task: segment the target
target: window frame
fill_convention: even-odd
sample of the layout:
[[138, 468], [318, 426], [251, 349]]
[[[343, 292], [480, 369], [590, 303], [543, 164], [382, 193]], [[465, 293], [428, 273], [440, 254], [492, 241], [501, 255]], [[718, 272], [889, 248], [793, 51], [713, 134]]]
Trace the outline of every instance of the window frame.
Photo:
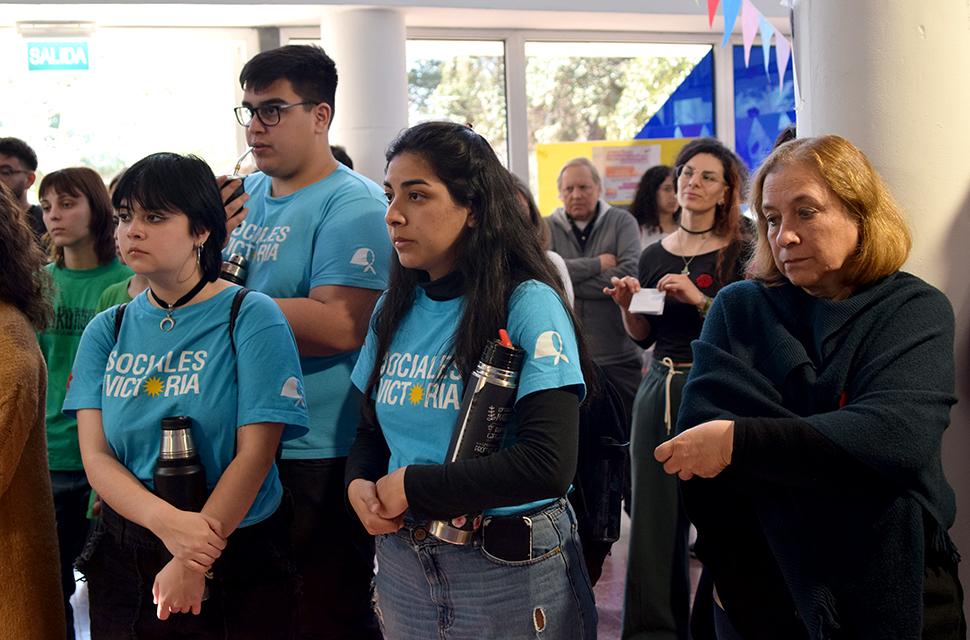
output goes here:
[[[633, 31], [512, 29], [467, 29], [448, 27], [407, 27], [406, 39], [459, 40], [484, 40], [504, 42], [505, 56], [507, 139], [509, 169], [529, 185], [528, 121], [525, 42], [529, 41], [552, 42], [601, 42], [679, 44], [706, 44], [712, 46], [714, 70], [714, 114], [717, 139], [731, 149], [735, 147], [732, 46], [741, 42], [741, 36], [731, 36], [727, 47], [722, 47], [723, 34], [713, 31], [706, 33]], [[285, 43], [292, 38], [320, 40], [319, 29], [308, 28], [280, 28], [280, 42]]]

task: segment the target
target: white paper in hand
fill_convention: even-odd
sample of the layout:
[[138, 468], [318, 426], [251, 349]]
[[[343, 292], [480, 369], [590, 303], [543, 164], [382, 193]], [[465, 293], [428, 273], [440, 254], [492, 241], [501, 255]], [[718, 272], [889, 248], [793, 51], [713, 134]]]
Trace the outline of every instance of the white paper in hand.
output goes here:
[[630, 313], [654, 315], [662, 315], [664, 310], [665, 298], [665, 293], [653, 288], [647, 288], [633, 294], [629, 309]]

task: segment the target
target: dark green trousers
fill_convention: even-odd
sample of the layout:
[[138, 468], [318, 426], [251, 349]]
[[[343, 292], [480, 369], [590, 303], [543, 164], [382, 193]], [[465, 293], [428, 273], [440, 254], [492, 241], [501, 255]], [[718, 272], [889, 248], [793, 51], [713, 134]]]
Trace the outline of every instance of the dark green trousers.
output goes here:
[[[689, 367], [678, 367], [672, 376], [668, 366], [654, 360], [642, 381], [634, 401], [631, 441], [632, 495], [633, 503], [628, 565], [623, 618], [622, 640], [684, 640], [688, 638], [689, 617], [688, 522], [681, 497], [678, 478], [667, 475], [654, 457], [654, 449], [675, 434], [676, 416]], [[669, 376], [670, 430], [666, 423]]]

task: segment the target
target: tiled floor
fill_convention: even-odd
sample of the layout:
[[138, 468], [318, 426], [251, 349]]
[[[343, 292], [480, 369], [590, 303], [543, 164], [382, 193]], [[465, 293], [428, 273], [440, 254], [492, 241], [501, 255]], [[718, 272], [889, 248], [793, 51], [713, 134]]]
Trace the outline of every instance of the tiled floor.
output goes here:
[[[604, 564], [603, 573], [594, 590], [599, 617], [598, 632], [598, 640], [620, 640], [622, 625], [622, 614], [630, 529], [630, 520], [623, 512], [621, 524], [621, 539], [613, 545], [612, 552]], [[700, 564], [696, 559], [690, 559], [691, 601], [695, 592], [700, 573]]]
[[606, 558], [601, 577], [594, 588], [594, 592], [599, 616], [598, 633], [599, 640], [619, 640], [621, 631], [624, 588], [626, 576], [627, 553], [630, 527], [630, 521], [624, 512], [622, 516], [621, 529], [621, 538], [613, 546], [611, 555]]

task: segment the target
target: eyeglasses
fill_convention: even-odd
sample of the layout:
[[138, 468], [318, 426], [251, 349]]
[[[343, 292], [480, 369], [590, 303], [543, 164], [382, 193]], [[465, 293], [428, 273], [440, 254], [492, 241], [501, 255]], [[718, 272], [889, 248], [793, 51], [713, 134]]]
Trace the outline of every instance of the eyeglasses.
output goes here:
[[[725, 184], [723, 180], [715, 173], [710, 171], [700, 171], [701, 180], [705, 187], [717, 184]], [[682, 166], [677, 167], [677, 174], [678, 178], [689, 182], [697, 172], [692, 168], [683, 164]]]
[[26, 170], [17, 170], [12, 168], [8, 166], [0, 167], [0, 177], [10, 177], [17, 174], [26, 174], [30, 172]]
[[249, 128], [255, 116], [265, 127], [271, 127], [280, 123], [282, 111], [296, 106], [313, 105], [320, 103], [307, 101], [291, 104], [278, 104], [264, 105], [256, 107], [250, 107], [245, 105], [234, 108], [234, 112], [239, 125]]

